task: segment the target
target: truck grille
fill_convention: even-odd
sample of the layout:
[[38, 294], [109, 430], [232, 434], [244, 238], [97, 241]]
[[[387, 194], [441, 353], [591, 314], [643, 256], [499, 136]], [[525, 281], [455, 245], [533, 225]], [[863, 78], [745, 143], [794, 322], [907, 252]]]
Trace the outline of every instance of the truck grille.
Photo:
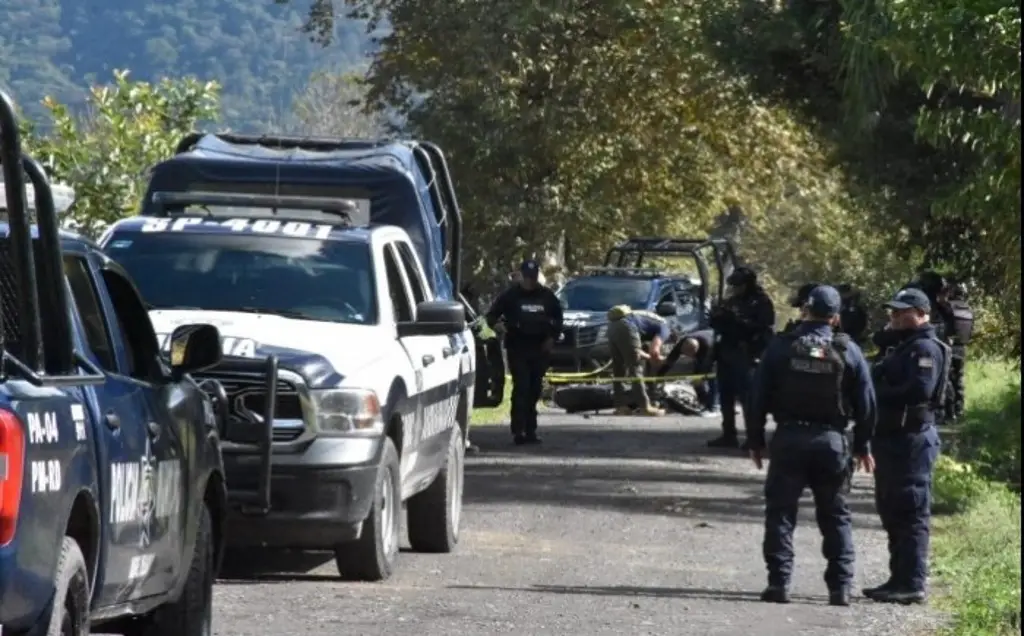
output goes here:
[[[230, 413], [237, 416], [239, 406], [261, 415], [265, 412], [266, 396], [263, 379], [236, 373], [214, 372], [194, 374], [196, 380], [213, 379], [221, 383], [228, 397]], [[305, 429], [301, 402], [297, 388], [294, 384], [286, 380], [278, 379], [275, 412], [275, 424], [273, 435], [273, 442], [286, 442], [294, 440], [300, 436]]]
[[572, 348], [584, 348], [594, 346], [597, 341], [599, 326], [589, 326], [587, 327], [570, 327], [563, 329], [564, 338], [557, 344], [561, 347]]

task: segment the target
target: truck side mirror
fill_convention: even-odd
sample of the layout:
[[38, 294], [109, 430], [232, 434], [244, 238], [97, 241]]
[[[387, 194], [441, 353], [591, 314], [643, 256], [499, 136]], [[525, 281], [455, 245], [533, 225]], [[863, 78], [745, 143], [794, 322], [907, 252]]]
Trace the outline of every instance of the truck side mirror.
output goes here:
[[463, 332], [466, 328], [465, 308], [461, 303], [449, 301], [425, 301], [418, 304], [416, 308], [416, 320], [408, 322], [401, 322], [397, 324], [398, 336], [454, 335]]
[[656, 314], [663, 317], [674, 317], [677, 313], [677, 306], [675, 302], [667, 301], [658, 304], [656, 308]]
[[172, 370], [172, 375], [175, 381], [180, 380], [185, 374], [207, 369], [220, 363], [222, 359], [222, 351], [219, 330], [211, 324], [190, 324], [177, 327], [173, 332], [170, 339], [170, 358]]

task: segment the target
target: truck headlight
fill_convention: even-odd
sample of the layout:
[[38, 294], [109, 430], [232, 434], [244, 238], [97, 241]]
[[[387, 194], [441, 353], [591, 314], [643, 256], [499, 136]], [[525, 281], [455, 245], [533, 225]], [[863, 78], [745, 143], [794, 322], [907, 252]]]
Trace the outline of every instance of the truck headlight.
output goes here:
[[310, 395], [315, 421], [319, 431], [323, 433], [347, 436], [374, 436], [383, 434], [384, 428], [379, 400], [375, 391], [364, 389], [344, 388], [340, 389], [312, 390]]
[[598, 328], [596, 338], [596, 342], [600, 343], [606, 341], [607, 337], [607, 333], [608, 325], [603, 325]]

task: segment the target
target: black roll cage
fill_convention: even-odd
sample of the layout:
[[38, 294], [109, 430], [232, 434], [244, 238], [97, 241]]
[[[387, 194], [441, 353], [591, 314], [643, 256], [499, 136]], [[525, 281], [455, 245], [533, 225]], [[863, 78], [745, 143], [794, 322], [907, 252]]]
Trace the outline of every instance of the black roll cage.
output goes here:
[[[0, 168], [3, 174], [9, 233], [7, 239], [11, 255], [11, 268], [17, 295], [16, 303], [22, 348], [20, 359], [8, 351], [0, 329], [0, 379], [7, 379], [11, 370], [35, 386], [76, 386], [101, 384], [106, 381], [103, 372], [74, 347], [70, 306], [64, 272], [58, 220], [51, 185], [41, 165], [23, 152], [18, 116], [13, 100], [0, 90]], [[33, 246], [31, 222], [26, 194], [26, 175], [33, 188], [39, 242]], [[47, 314], [47, 334], [44, 342], [42, 312]], [[0, 325], [9, 318], [0, 309]], [[41, 250], [40, 259], [33, 256], [36, 245]]]

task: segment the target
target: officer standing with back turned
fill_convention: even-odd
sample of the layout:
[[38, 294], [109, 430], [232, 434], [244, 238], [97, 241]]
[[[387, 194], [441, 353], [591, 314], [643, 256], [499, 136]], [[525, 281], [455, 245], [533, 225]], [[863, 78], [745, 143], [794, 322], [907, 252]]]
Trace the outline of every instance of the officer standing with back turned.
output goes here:
[[[543, 378], [548, 368], [552, 348], [563, 327], [563, 312], [559, 300], [551, 290], [539, 283], [539, 265], [535, 260], [529, 259], [521, 264], [519, 282], [502, 293], [494, 302], [484, 318], [492, 329], [505, 332], [505, 344], [513, 386], [511, 400], [511, 429], [515, 445], [540, 443], [537, 433], [537, 404], [541, 397]], [[504, 317], [504, 325], [498, 322]]]
[[931, 304], [926, 292], [916, 288], [904, 288], [886, 306], [890, 312], [890, 330], [898, 336], [898, 343], [873, 370], [879, 406], [878, 425], [872, 446], [877, 462], [875, 476], [876, 506], [888, 538], [890, 577], [883, 585], [863, 590], [866, 597], [880, 602], [909, 604], [925, 602], [928, 565], [932, 472], [939, 450], [939, 438], [935, 425], [940, 416], [948, 377], [950, 358], [949, 347], [938, 338], [929, 318]]
[[[768, 346], [756, 374], [747, 431], [750, 454], [756, 466], [761, 469], [765, 442], [766, 417], [770, 413], [778, 426], [771, 443], [768, 472], [765, 485], [766, 513], [763, 551], [768, 573], [768, 586], [760, 597], [763, 602], [789, 603], [788, 589], [794, 560], [792, 539], [801, 495], [808, 486], [812, 492], [827, 565], [824, 576], [831, 606], [847, 606], [854, 577], [854, 549], [851, 514], [847, 500], [853, 463], [869, 473], [874, 467], [869, 443], [876, 419], [876, 404], [869, 369], [860, 349], [846, 334], [835, 334], [842, 303], [837, 289], [821, 285], [810, 292], [803, 322], [792, 332], [778, 335]], [[852, 456], [845, 430], [849, 419], [854, 419]]]

